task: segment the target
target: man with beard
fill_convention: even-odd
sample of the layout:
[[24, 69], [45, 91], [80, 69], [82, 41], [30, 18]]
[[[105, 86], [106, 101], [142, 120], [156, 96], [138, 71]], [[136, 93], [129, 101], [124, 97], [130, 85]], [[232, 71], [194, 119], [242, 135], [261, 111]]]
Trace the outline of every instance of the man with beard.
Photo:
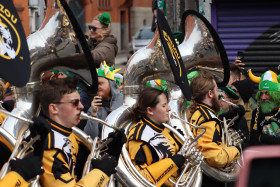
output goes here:
[[260, 82], [255, 80], [259, 77], [255, 77], [251, 74], [250, 78], [255, 82], [259, 82], [259, 90], [256, 96], [256, 100], [258, 101], [258, 107], [253, 111], [251, 124], [251, 128], [250, 145], [259, 145], [263, 144], [265, 145], [276, 144], [280, 144], [280, 132], [279, 128], [280, 122], [280, 113], [279, 115], [280, 107], [279, 109], [280, 103], [280, 86], [279, 81], [280, 79], [275, 72], [269, 70], [264, 73], [260, 79]]
[[[90, 115], [99, 119], [105, 120], [105, 119], [110, 113], [112, 111], [120, 107], [123, 103], [123, 95], [117, 86], [117, 82], [119, 81], [115, 74], [120, 69], [114, 70], [114, 66], [108, 67], [105, 61], [102, 62], [100, 66], [101, 67], [97, 69], [98, 83], [98, 88], [97, 95], [94, 97], [92, 103], [91, 101], [91, 106], [88, 110], [88, 115]], [[84, 131], [94, 139], [94, 138], [98, 136], [100, 137], [100, 135], [102, 128], [102, 124], [99, 123], [95, 121], [89, 120], [88, 120], [86, 125], [84, 129]]]
[[[198, 125], [206, 128], [206, 132], [198, 140], [198, 146], [204, 156], [205, 161], [209, 166], [216, 167], [226, 167], [234, 160], [239, 158], [240, 154], [239, 148], [234, 146], [227, 146], [223, 143], [222, 138], [222, 130], [223, 126], [215, 114], [217, 112], [220, 110], [220, 103], [218, 99], [217, 85], [213, 76], [213, 75], [205, 71], [201, 71], [198, 76], [193, 79], [190, 85], [192, 96], [192, 102], [190, 106], [189, 111], [188, 120], [195, 125]], [[204, 175], [203, 178], [203, 182], [202, 186], [224, 186], [225, 184], [214, 180]], [[196, 130], [192, 129], [194, 137], [205, 131], [203, 130]]]

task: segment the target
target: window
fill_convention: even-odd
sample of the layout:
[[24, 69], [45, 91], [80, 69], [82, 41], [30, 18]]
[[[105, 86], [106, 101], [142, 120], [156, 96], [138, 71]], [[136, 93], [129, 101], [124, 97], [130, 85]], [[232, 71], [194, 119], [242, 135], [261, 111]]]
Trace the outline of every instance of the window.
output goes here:
[[69, 7], [70, 7], [78, 22], [83, 32], [85, 32], [86, 28], [85, 23], [85, 8], [82, 2], [82, 0], [70, 0], [69, 3]]
[[110, 10], [111, 9], [111, 5], [110, 0], [99, 0], [99, 9], [104, 10]]

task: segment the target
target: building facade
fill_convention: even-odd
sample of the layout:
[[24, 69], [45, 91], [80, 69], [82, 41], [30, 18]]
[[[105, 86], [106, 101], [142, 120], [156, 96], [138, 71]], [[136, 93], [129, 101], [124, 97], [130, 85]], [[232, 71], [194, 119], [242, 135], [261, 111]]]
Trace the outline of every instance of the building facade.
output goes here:
[[[271, 0], [267, 1], [261, 0], [256, 0], [252, 2], [251, 0], [166, 0], [166, 11], [167, 20], [173, 32], [180, 30], [181, 17], [184, 11], [188, 9], [192, 9], [198, 11], [207, 18], [216, 30], [220, 37], [225, 47], [230, 62], [234, 61], [238, 51], [244, 52], [244, 59], [248, 67], [256, 67], [257, 71], [263, 71], [265, 64], [275, 67], [280, 64], [279, 45], [279, 37], [280, 29], [279, 25], [280, 11], [280, 5], [279, 1]], [[69, 5], [79, 22], [81, 27], [85, 33], [88, 32], [87, 25], [91, 23], [92, 18], [98, 14], [106, 11], [110, 13], [112, 18], [112, 34], [118, 38], [119, 52], [127, 50], [132, 37], [142, 26], [151, 25], [153, 16], [151, 8], [152, 4], [152, 0], [121, 0], [117, 1], [113, 0], [68, 0]], [[45, 2], [46, 3], [52, 0], [31, 0], [27, 1], [17, 0], [12, 0], [15, 6], [21, 19], [26, 36], [38, 29], [44, 18], [44, 14], [46, 10]]]
[[16, 0], [12, 0], [16, 9], [18, 13], [24, 29], [26, 37], [27, 36], [28, 36], [30, 32], [29, 15], [28, 1]]
[[[150, 0], [121, 0], [117, 1], [113, 0], [68, 0], [69, 5], [77, 19], [82, 29], [85, 33], [89, 31], [87, 27], [91, 22], [94, 16], [95, 16], [106, 11], [110, 13], [112, 18], [111, 22], [112, 28], [112, 34], [116, 36], [118, 40], [119, 51], [127, 50], [131, 38], [142, 26], [147, 25], [151, 25], [152, 21], [152, 9], [151, 11], [152, 1]], [[53, 0], [30, 0], [26, 1], [18, 0], [12, 0], [15, 6], [21, 19], [23, 27], [25, 31], [26, 36], [35, 31], [39, 29], [41, 24], [43, 21], [46, 10], [46, 4]]]

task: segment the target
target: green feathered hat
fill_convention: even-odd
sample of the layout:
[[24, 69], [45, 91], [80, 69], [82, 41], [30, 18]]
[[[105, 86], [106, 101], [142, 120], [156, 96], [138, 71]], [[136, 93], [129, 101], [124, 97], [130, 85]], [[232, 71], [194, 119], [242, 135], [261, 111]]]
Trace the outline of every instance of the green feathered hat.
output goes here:
[[111, 22], [111, 18], [109, 13], [107, 12], [105, 12], [98, 17], [98, 18], [100, 22], [107, 25]]
[[97, 73], [98, 78], [99, 77], [103, 77], [111, 80], [115, 80], [115, 79], [120, 77], [116, 76], [116, 73], [122, 69], [120, 68], [115, 70], [115, 69], [114, 65], [110, 67], [106, 64], [106, 61], [104, 61], [100, 64], [100, 68], [96, 69]]
[[188, 72], [187, 76], [189, 84], [191, 84], [191, 80], [196, 77], [198, 76], [198, 71], [193, 71], [189, 73]]
[[154, 79], [156, 80], [151, 80], [146, 83], [146, 86], [149, 87], [155, 88], [159, 90], [166, 91], [167, 91], [168, 87], [168, 85], [167, 81], [166, 81], [162, 79]]
[[239, 99], [239, 97], [232, 89], [227, 86], [223, 87], [219, 87], [218, 90], [219, 91], [224, 93], [229, 97], [235, 100]]

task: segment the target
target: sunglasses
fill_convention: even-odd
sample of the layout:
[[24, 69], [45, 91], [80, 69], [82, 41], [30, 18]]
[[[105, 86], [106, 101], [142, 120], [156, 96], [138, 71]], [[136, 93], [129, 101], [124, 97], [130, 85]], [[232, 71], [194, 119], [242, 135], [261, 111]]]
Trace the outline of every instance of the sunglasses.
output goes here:
[[105, 27], [97, 27], [89, 25], [88, 26], [89, 30], [93, 30], [94, 32], [98, 29], [101, 29]]
[[81, 101], [80, 99], [76, 99], [74, 100], [73, 100], [69, 102], [57, 102], [54, 104], [64, 104], [69, 103], [76, 107], [78, 106]]

